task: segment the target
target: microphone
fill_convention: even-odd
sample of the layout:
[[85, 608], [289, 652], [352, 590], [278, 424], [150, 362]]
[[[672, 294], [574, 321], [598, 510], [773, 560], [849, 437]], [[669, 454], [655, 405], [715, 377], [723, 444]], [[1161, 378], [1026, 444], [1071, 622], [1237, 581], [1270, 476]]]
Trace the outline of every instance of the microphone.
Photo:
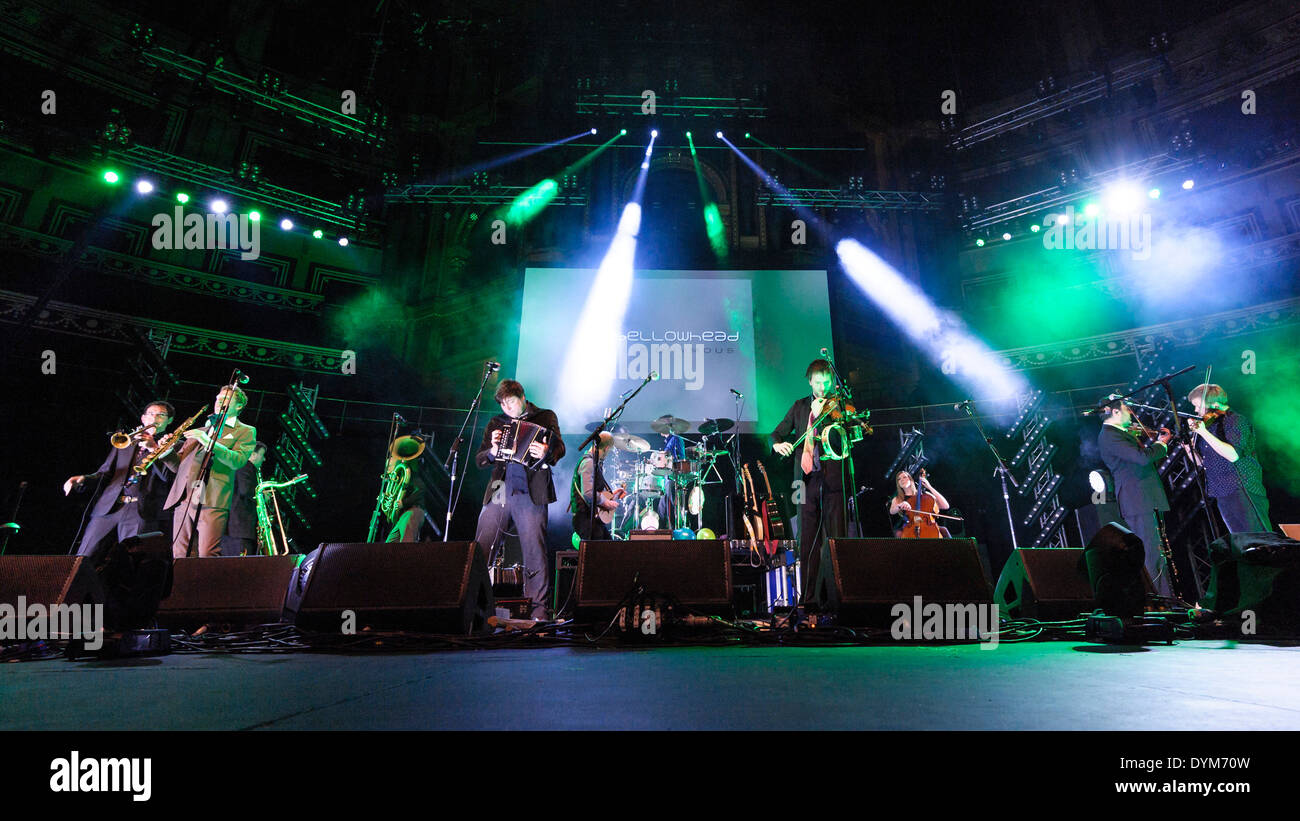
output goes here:
[[738, 398], [743, 398], [743, 394], [731, 387], [730, 392], [732, 393]]
[[659, 373], [656, 371], [652, 371], [643, 381], [641, 385], [623, 392], [620, 396], [620, 398], [626, 398], [636, 391], [643, 387], [650, 382], [659, 379]]
[[501, 366], [500, 362], [491, 361], [486, 362], [486, 366], [490, 372], [495, 372], [500, 370]]
[[238, 384], [248, 384], [251, 378], [240, 370], [236, 369], [234, 372], [234, 381]]
[[406, 420], [400, 413], [394, 412], [393, 416], [396, 421], [401, 424], [406, 424]]

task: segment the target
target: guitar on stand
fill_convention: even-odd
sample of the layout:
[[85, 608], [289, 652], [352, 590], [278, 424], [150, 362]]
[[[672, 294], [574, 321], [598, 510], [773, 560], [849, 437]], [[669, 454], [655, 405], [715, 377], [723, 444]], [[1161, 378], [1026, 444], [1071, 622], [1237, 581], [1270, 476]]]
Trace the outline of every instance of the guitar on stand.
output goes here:
[[761, 461], [756, 463], [764, 481], [766, 494], [759, 504], [759, 510], [761, 515], [765, 537], [765, 547], [769, 556], [775, 555], [779, 548], [777, 543], [789, 539], [786, 523], [783, 513], [784, 507], [784, 499], [773, 493], [764, 465]]

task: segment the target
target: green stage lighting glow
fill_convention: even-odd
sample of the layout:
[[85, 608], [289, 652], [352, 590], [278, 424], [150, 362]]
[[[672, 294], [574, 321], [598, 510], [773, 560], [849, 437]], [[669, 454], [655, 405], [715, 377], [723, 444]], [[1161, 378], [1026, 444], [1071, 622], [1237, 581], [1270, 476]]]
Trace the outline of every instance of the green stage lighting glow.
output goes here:
[[558, 185], [555, 180], [549, 178], [543, 180], [526, 191], [514, 200], [507, 212], [506, 219], [507, 223], [513, 225], [523, 225], [535, 218], [549, 203], [558, 194]]
[[176, 199], [179, 203], [184, 204], [188, 203], [191, 197], [186, 193], [182, 192], [178, 192], [176, 195]]
[[1085, 215], [1089, 217], [1096, 217], [1100, 212], [1100, 207], [1095, 203], [1087, 203], [1084, 208]]
[[1031, 232], [1036, 233], [1040, 232], [1041, 226], [1037, 224], [1030, 225]]
[[620, 131], [620, 135], [626, 135], [627, 133], [627, 129], [621, 129]]
[[315, 229], [312, 233], [313, 238], [320, 239], [324, 236], [322, 229]]
[[260, 221], [261, 215], [259, 211], [253, 210], [248, 213], [249, 220], [255, 222]]
[[982, 239], [977, 239], [975, 243], [977, 247], [982, 247], [985, 245], [985, 241], [981, 238]]
[[116, 184], [120, 181], [120, 177], [118, 173], [112, 170], [108, 170], [103, 173], [103, 180], [109, 184]]

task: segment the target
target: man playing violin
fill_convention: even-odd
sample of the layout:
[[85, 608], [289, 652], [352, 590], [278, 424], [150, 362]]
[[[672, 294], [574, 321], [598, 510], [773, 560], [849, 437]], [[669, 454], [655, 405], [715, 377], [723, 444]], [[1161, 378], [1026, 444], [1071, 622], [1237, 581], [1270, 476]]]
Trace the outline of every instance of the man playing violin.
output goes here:
[[1217, 384], [1202, 384], [1194, 388], [1187, 396], [1201, 420], [1189, 420], [1189, 427], [1196, 438], [1194, 444], [1205, 470], [1207, 493], [1215, 499], [1222, 519], [1230, 532], [1264, 532], [1272, 529], [1269, 517], [1269, 505], [1262, 477], [1262, 469], [1256, 454], [1256, 439], [1254, 429], [1246, 418], [1228, 408], [1226, 391]]
[[1166, 457], [1171, 436], [1167, 430], [1161, 432], [1156, 441], [1146, 446], [1142, 445], [1134, 431], [1135, 421], [1132, 410], [1118, 394], [1111, 394], [1099, 403], [1098, 409], [1104, 413], [1104, 421], [1098, 437], [1101, 458], [1113, 476], [1121, 516], [1131, 531], [1143, 541], [1145, 555], [1145, 564], [1157, 595], [1172, 596], [1172, 587], [1159, 537], [1161, 514], [1170, 509], [1162, 481], [1155, 467], [1158, 462]]
[[[846, 526], [843, 462], [822, 459], [821, 444], [811, 433], [800, 442], [797, 454], [793, 442], [784, 441], [790, 436], [799, 437], [821, 416], [829, 395], [833, 393], [834, 381], [829, 361], [817, 358], [807, 367], [806, 375], [812, 394], [795, 401], [770, 437], [772, 449], [782, 456], [794, 456], [793, 472], [797, 488], [802, 482], [804, 500], [798, 504], [800, 558], [805, 589], [801, 593], [800, 606], [828, 604], [833, 591], [833, 583], [819, 575], [829, 539], [844, 537]], [[797, 502], [800, 495], [796, 492], [793, 496]]]
[[[946, 528], [939, 526], [934, 516], [925, 516], [924, 511], [929, 507], [923, 503], [926, 496], [931, 497], [938, 511], [949, 510], [950, 505], [944, 496], [933, 487], [923, 469], [919, 473], [919, 487], [907, 471], [899, 471], [896, 477], [896, 494], [890, 499], [889, 510], [890, 515], [906, 517], [909, 526], [914, 522], [926, 530], [926, 535], [946, 538], [950, 536]], [[895, 529], [895, 536], [901, 538], [913, 535], [904, 528]], [[913, 516], [909, 516], [908, 511], [922, 511]]]

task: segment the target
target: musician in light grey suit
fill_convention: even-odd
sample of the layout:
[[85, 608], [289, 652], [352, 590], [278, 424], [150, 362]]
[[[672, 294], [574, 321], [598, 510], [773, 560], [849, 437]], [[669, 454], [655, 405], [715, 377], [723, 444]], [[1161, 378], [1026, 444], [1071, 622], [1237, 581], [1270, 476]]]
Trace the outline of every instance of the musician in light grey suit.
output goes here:
[[[518, 381], [507, 379], [500, 382], [494, 396], [503, 411], [488, 421], [475, 461], [481, 469], [493, 465], [474, 539], [489, 564], [494, 550], [502, 539], [509, 521], [513, 520], [521, 545], [525, 568], [524, 594], [532, 601], [532, 618], [542, 620], [548, 618], [549, 575], [546, 543], [547, 505], [557, 499], [550, 468], [564, 456], [565, 450], [556, 415], [551, 410], [538, 408], [527, 400], [523, 387]], [[504, 456], [501, 451], [503, 435], [515, 420], [539, 426], [545, 431], [527, 446], [528, 465]]]
[[[214, 402], [214, 411], [218, 414], [228, 406], [228, 412], [219, 438], [214, 442], [212, 427], [192, 428], [184, 433], [184, 443], [159, 461], [177, 475], [163, 507], [173, 512], [173, 557], [178, 558], [194, 555], [204, 557], [221, 556], [221, 539], [225, 531], [230, 508], [235, 494], [235, 475], [248, 461], [257, 440], [256, 428], [238, 421], [237, 415], [247, 402], [247, 395], [238, 386], [224, 386]], [[195, 486], [209, 444], [213, 450], [210, 474], [201, 491]]]

